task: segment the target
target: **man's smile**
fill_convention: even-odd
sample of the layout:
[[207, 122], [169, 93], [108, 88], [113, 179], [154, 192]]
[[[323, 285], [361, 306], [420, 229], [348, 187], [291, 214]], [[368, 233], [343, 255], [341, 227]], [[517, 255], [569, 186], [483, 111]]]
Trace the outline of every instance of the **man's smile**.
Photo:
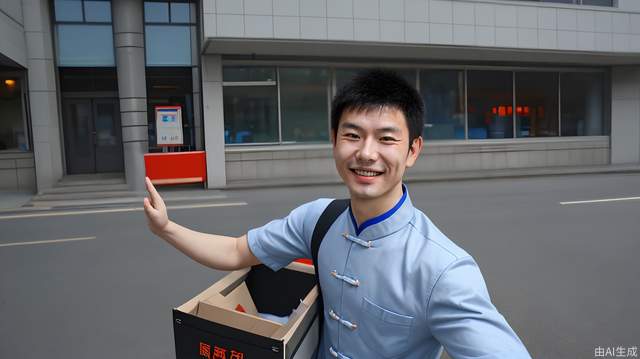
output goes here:
[[378, 171], [370, 169], [352, 168], [350, 168], [350, 170], [359, 176], [368, 177], [375, 177], [380, 175], [384, 173], [383, 171]]

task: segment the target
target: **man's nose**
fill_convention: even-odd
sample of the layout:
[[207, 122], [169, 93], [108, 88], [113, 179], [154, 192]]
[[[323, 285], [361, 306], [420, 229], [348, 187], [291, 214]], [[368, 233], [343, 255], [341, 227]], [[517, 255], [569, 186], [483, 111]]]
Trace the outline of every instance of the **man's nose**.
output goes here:
[[356, 155], [357, 160], [363, 162], [375, 162], [378, 158], [377, 144], [376, 144], [375, 140], [371, 139], [372, 138], [368, 138], [361, 142], [361, 145]]

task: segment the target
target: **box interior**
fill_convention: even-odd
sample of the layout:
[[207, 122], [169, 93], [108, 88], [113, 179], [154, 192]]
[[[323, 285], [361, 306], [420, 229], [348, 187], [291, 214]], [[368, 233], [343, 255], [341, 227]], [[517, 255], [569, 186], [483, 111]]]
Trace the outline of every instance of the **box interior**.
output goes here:
[[[282, 270], [275, 272], [263, 265], [232, 272], [210, 287], [177, 309], [204, 319], [263, 336], [279, 340], [287, 341], [295, 332], [303, 317], [307, 315], [317, 297], [317, 291], [313, 267], [306, 264], [294, 262]], [[258, 316], [258, 312], [272, 314], [280, 317], [289, 316], [288, 321], [282, 324]], [[243, 312], [238, 310], [238, 304], [242, 307]]]

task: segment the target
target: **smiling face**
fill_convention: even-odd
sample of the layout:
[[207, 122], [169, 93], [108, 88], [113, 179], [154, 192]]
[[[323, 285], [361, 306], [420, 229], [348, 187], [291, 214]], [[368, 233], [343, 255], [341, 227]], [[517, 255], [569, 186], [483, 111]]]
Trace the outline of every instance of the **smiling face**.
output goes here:
[[331, 135], [334, 146], [333, 154], [338, 172], [349, 189], [352, 200], [371, 201], [371, 200], [387, 202], [391, 200], [397, 200], [402, 191], [402, 178], [407, 167], [413, 166], [423, 145], [421, 136], [415, 139], [409, 147], [409, 132], [406, 120], [402, 112], [396, 108], [382, 107], [384, 108], [358, 112], [352, 111], [345, 111], [342, 115], [338, 124], [337, 133]]

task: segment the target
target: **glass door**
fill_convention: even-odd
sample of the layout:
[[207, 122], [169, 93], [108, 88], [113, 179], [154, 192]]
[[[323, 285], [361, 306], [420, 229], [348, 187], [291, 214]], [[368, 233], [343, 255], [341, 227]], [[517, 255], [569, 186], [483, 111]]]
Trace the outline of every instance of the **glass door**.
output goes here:
[[84, 99], [68, 98], [63, 100], [63, 119], [66, 161], [68, 174], [79, 174], [113, 172], [122, 172], [124, 168], [118, 100], [109, 98], [101, 99]]

